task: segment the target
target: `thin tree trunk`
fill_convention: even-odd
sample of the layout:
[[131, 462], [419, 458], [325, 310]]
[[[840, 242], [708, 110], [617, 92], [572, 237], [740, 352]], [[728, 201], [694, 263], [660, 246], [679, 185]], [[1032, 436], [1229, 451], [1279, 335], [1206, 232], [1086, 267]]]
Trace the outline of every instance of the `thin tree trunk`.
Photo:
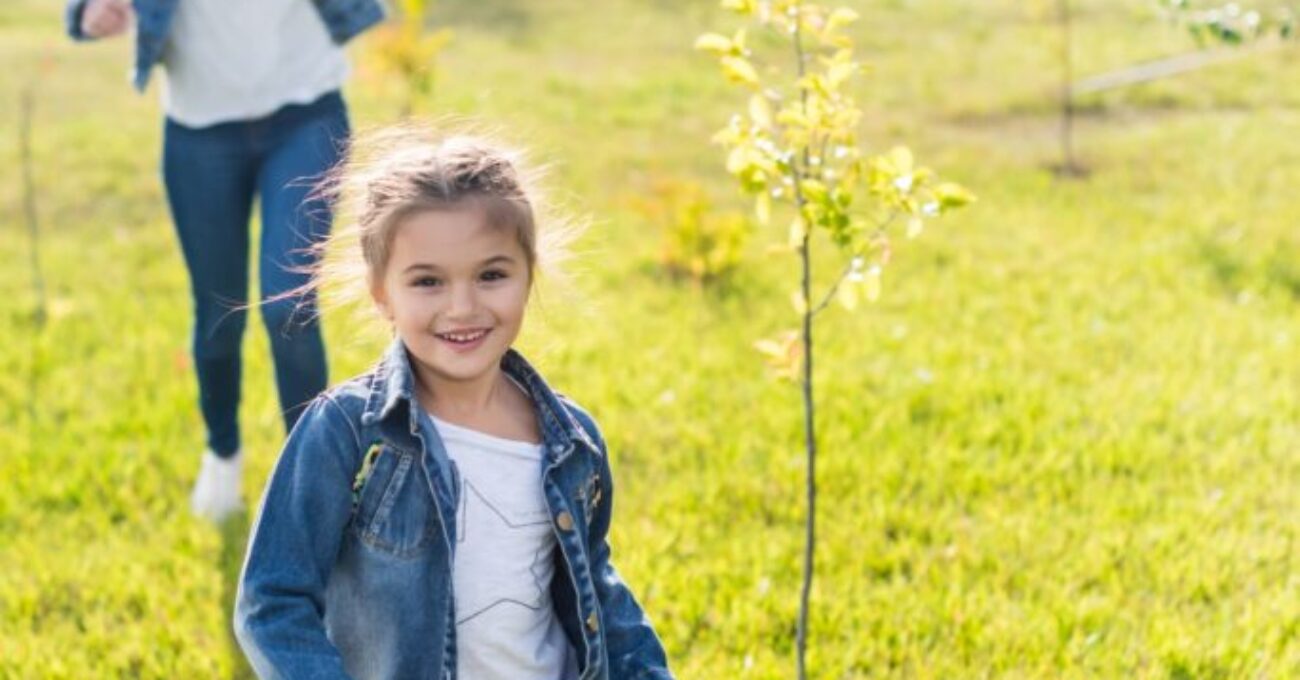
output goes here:
[[[806, 486], [807, 508], [799, 617], [796, 631], [797, 669], [797, 680], [807, 680], [806, 655], [811, 588], [815, 571], [816, 462], [815, 411], [813, 384], [813, 355], [811, 277], [811, 233], [814, 225], [808, 223], [800, 246], [801, 270], [801, 293], [803, 301], [802, 325], [803, 373], [802, 382], [806, 459]], [[802, 165], [794, 170], [794, 186], [797, 212], [802, 220], [805, 201], [802, 190], [802, 173], [810, 167], [809, 146], [804, 146], [802, 155]], [[805, 76], [805, 58], [800, 27], [801, 16], [796, 16], [793, 40], [800, 80]], [[800, 88], [801, 101], [806, 112], [808, 93], [806, 89]], [[801, 13], [802, 7], [796, 4], [796, 12]]]
[[1075, 161], [1073, 146], [1074, 99], [1071, 45], [1072, 39], [1072, 21], [1069, 0], [1058, 0], [1059, 19], [1061, 28], [1061, 62], [1062, 66], [1061, 107], [1062, 112], [1061, 127], [1062, 161], [1061, 168], [1062, 174], [1069, 175], [1074, 174], [1078, 168]]
[[[806, 483], [807, 509], [799, 624], [797, 631], [798, 659], [798, 680], [806, 680], [806, 650], [810, 596], [814, 572], [814, 558], [816, 515], [816, 456], [815, 411], [813, 384], [813, 344], [812, 327], [813, 313], [809, 306], [806, 302], [803, 315], [802, 340], [804, 355], [802, 385], [806, 457]], [[811, 300], [811, 235], [805, 235], [800, 250], [802, 265], [802, 293], [805, 301]]]
[[41, 336], [47, 320], [46, 292], [43, 274], [40, 263], [40, 235], [33, 170], [32, 147], [32, 126], [37, 80], [34, 76], [24, 87], [20, 96], [20, 111], [19, 138], [24, 214], [30, 241], [29, 259], [32, 275], [32, 287], [35, 298], [35, 307], [32, 313], [33, 327], [30, 337], [30, 363], [28, 378], [28, 416], [29, 444], [34, 452], [36, 431], [37, 407], [39, 400], [39, 353]]

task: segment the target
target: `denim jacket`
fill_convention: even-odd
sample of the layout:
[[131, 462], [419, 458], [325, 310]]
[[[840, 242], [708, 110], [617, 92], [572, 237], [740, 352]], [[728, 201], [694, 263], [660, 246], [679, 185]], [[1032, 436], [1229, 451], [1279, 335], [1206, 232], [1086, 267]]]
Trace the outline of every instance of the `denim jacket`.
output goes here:
[[[152, 66], [161, 59], [175, 8], [179, 0], [132, 0], [137, 19], [135, 62], [132, 81], [137, 90], [145, 90]], [[382, 20], [385, 12], [380, 0], [313, 0], [333, 40], [340, 45]], [[81, 32], [81, 19], [87, 0], [68, 0], [65, 12], [66, 28], [71, 37], [78, 40], [90, 39]]]
[[[448, 456], [429, 416], [414, 398], [414, 378], [405, 346], [398, 338], [374, 370], [331, 389], [314, 400], [290, 434], [265, 490], [241, 575], [234, 616], [236, 636], [260, 678], [361, 678], [455, 680], [457, 672], [452, 570], [457, 542], [455, 513], [461, 488], [456, 465]], [[610, 562], [608, 541], [613, 491], [606, 447], [592, 418], [578, 406], [554, 393], [519, 353], [509, 349], [501, 367], [528, 390], [536, 409], [545, 452], [539, 473], [557, 541], [555, 574], [550, 587], [554, 611], [577, 655], [581, 680], [671, 679], [663, 647], [645, 614]], [[362, 462], [375, 446], [379, 452], [364, 472]]]

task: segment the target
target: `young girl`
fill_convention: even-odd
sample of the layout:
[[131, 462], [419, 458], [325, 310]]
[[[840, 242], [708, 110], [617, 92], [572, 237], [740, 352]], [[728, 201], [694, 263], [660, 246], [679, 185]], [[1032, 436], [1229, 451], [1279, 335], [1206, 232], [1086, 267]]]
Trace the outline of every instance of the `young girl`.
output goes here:
[[257, 673], [264, 678], [413, 678], [483, 680], [670, 678], [662, 645], [637, 602], [612, 565], [607, 541], [613, 496], [608, 456], [600, 432], [587, 412], [555, 392], [512, 346], [519, 331], [541, 254], [533, 201], [512, 155], [484, 141], [465, 137], [432, 141], [406, 135], [363, 167], [347, 169], [358, 214], [355, 225], [370, 296], [397, 336], [373, 370], [329, 390], [312, 402], [289, 437], [262, 500], [240, 583], [235, 612], [236, 635]]

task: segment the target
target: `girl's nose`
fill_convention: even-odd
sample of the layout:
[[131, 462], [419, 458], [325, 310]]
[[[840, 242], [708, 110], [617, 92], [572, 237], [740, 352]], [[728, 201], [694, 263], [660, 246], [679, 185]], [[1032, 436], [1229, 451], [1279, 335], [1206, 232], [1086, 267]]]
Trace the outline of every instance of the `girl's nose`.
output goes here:
[[451, 300], [451, 305], [449, 311], [450, 315], [454, 317], [469, 316], [475, 311], [476, 305], [476, 297], [473, 285], [464, 285], [453, 288]]

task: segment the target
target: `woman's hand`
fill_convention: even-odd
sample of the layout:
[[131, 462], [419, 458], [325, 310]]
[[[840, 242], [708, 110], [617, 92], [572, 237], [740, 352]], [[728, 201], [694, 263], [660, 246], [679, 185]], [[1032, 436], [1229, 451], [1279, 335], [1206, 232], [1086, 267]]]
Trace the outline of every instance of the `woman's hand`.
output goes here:
[[87, 37], [97, 39], [119, 35], [126, 31], [134, 20], [134, 13], [130, 0], [88, 0], [82, 14], [81, 31]]

